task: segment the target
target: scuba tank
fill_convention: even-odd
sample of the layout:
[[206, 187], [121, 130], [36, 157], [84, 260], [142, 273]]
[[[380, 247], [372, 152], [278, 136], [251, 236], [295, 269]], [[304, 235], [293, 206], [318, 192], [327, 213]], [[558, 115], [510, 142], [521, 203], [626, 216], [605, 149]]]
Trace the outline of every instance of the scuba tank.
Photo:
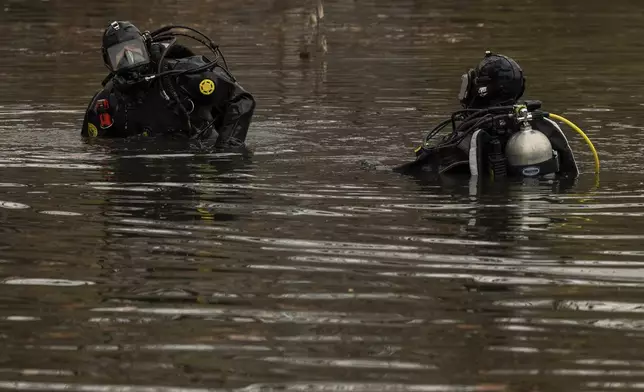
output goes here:
[[532, 128], [531, 124], [526, 120], [522, 121], [518, 132], [512, 134], [506, 144], [505, 151], [505, 155], [507, 159], [508, 171], [512, 174], [530, 177], [559, 172], [559, 161], [557, 152], [553, 149], [550, 141], [545, 134]]

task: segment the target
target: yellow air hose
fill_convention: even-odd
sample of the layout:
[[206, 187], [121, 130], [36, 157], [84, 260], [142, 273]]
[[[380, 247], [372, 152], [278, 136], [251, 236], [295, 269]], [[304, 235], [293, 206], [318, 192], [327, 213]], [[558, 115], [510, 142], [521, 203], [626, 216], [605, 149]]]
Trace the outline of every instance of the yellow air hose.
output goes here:
[[590, 148], [593, 154], [595, 163], [595, 173], [599, 175], [600, 167], [600, 163], [599, 159], [598, 154], [592, 142], [587, 136], [580, 128], [570, 121], [563, 117], [552, 113], [548, 113], [548, 117], [552, 119], [561, 121], [565, 123], [582, 136], [585, 141]]

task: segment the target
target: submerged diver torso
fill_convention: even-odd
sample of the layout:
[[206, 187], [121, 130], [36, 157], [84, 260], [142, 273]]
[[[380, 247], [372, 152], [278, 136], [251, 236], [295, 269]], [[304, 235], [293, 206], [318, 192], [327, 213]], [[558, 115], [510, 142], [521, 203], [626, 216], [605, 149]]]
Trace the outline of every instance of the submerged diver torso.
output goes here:
[[553, 174], [576, 178], [579, 172], [572, 150], [565, 135], [559, 126], [550, 119], [538, 117], [528, 121], [528, 125], [509, 128], [510, 122], [501, 120], [504, 115], [498, 115], [499, 120], [491, 122], [487, 125], [464, 128], [452, 133], [433, 146], [423, 145], [417, 152], [416, 169], [448, 175], [461, 175], [487, 177], [497, 179], [505, 177], [530, 177]]
[[[112, 33], [119, 36], [117, 44], [111, 43], [117, 50], [104, 49], [104, 60], [112, 72], [103, 83], [105, 88], [95, 94], [87, 108], [81, 132], [82, 136], [99, 137], [128, 137], [136, 135], [151, 136], [162, 135], [208, 139], [213, 133], [217, 134], [216, 145], [226, 147], [236, 147], [244, 144], [255, 107], [255, 101], [251, 94], [244, 90], [225, 67], [202, 56], [195, 55], [190, 49], [178, 44], [169, 45], [165, 42], [153, 42], [147, 46], [136, 28], [126, 22], [120, 22]], [[120, 66], [129, 62], [130, 66], [123, 71]], [[114, 29], [114, 22], [106, 32], [106, 36]], [[104, 36], [104, 48], [109, 40]]]
[[[471, 69], [463, 77], [459, 98], [464, 108], [454, 113], [451, 118], [438, 125], [427, 137], [423, 145], [416, 150], [416, 160], [393, 169], [401, 173], [412, 173], [416, 171], [428, 171], [438, 174], [498, 179], [504, 177], [532, 177], [546, 175], [555, 175], [575, 178], [580, 174], [572, 151], [565, 135], [558, 125], [547, 117], [547, 113], [539, 111], [541, 105], [540, 101], [530, 101], [523, 105], [517, 103], [525, 89], [525, 79], [519, 65], [508, 57], [488, 53], [475, 70]], [[431, 139], [442, 129], [451, 124], [453, 128], [451, 133], [438, 142], [432, 143]]]

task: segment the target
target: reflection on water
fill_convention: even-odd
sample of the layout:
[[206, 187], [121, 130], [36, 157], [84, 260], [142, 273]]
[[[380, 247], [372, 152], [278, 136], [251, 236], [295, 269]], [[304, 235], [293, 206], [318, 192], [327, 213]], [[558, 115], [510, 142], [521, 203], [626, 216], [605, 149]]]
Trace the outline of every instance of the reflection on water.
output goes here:
[[[0, 7], [0, 313], [0, 389], [95, 391], [594, 391], [644, 389], [644, 367], [642, 359], [644, 249], [641, 245], [644, 209], [641, 145], [643, 82], [638, 38], [643, 34], [636, 1], [533, 2], [327, 1], [322, 19], [316, 3], [283, 0], [191, 3], [176, 1], [84, 3], [55, 0], [44, 2], [11, 1]], [[259, 101], [249, 138], [255, 155], [218, 154], [196, 145], [114, 141], [82, 142], [78, 136], [83, 110], [105, 74], [98, 48], [103, 27], [112, 19], [129, 19], [147, 29], [178, 20], [205, 30], [220, 43], [235, 74]], [[467, 183], [433, 183], [421, 178], [400, 178], [385, 167], [412, 158], [412, 148], [429, 126], [455, 108], [460, 73], [476, 63], [487, 48], [519, 59], [528, 76], [528, 98], [542, 98], [546, 110], [565, 115], [583, 127], [599, 149], [603, 169], [599, 186], [594, 183], [592, 156], [577, 135], [569, 133], [584, 175], [575, 183], [529, 182], [486, 188]]]

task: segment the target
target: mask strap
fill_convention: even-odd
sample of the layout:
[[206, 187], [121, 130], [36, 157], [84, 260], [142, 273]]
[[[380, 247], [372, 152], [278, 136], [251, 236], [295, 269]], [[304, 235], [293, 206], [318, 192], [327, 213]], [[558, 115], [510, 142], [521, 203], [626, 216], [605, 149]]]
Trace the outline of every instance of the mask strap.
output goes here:
[[460, 90], [458, 94], [458, 99], [462, 102], [463, 102], [468, 98], [470, 85], [471, 84], [470, 79], [470, 73], [468, 70], [468, 72], [462, 75], [461, 78], [461, 83]]
[[462, 94], [459, 94], [459, 99], [462, 95], [461, 103], [467, 106], [469, 106], [476, 97], [476, 93], [472, 90], [476, 84], [477, 77], [475, 69], [469, 69], [467, 73], [462, 76], [463, 80], [462, 87]]

